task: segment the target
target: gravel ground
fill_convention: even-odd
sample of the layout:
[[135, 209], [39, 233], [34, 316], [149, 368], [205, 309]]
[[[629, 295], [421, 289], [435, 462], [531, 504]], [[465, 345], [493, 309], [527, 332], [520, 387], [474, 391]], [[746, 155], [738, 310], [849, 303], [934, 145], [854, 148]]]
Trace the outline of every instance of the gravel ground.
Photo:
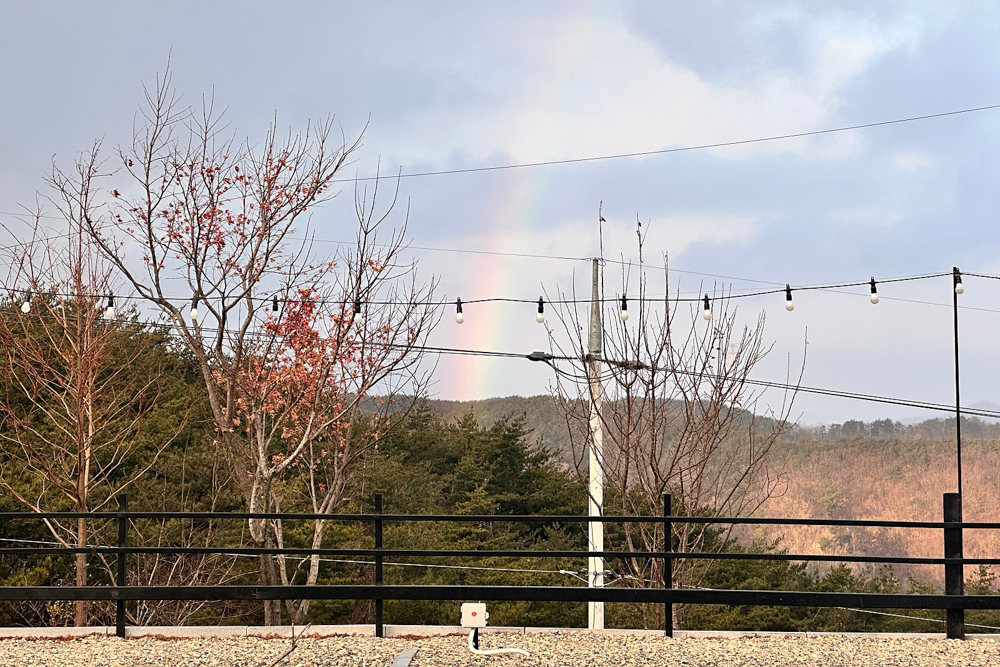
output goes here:
[[853, 666], [876, 667], [1000, 666], [1000, 641], [992, 640], [961, 641], [932, 638], [795, 637], [722, 638], [688, 638], [674, 639], [612, 635], [544, 634], [519, 636], [494, 634], [482, 636], [480, 649], [508, 647], [528, 650], [532, 655], [473, 656], [467, 651], [467, 638], [449, 637], [421, 640], [419, 650], [410, 667], [457, 667], [461, 665], [499, 665], [578, 667], [582, 665], [625, 667], [652, 666], [715, 667]]
[[[654, 665], [691, 667], [866, 666], [970, 667], [992, 665], [1000, 667], [1000, 640], [951, 641], [939, 638], [786, 637], [669, 639], [654, 637], [554, 633], [521, 635], [487, 634], [481, 638], [480, 648], [521, 648], [531, 652], [530, 658], [517, 655], [481, 656], [469, 653], [465, 635], [418, 639], [383, 639], [348, 637], [299, 640], [297, 648], [279, 663], [282, 667], [388, 667], [402, 650], [415, 647], [419, 649], [410, 667], [527, 666], [579, 667], [583, 665], [625, 667]], [[173, 667], [268, 667], [292, 646], [289, 639], [230, 638], [167, 640], [152, 638], [121, 639], [95, 636], [80, 639], [54, 640], [0, 639], [0, 667]]]
[[[0, 667], [269, 667], [291, 647], [291, 639], [264, 639], [252, 637], [197, 639], [160, 639], [152, 637], [125, 639], [103, 636], [92, 636], [79, 639], [54, 640], [50, 639], [0, 639]], [[414, 645], [406, 640], [351, 637], [300, 639], [294, 651], [278, 664], [283, 667], [388, 667], [399, 652]]]

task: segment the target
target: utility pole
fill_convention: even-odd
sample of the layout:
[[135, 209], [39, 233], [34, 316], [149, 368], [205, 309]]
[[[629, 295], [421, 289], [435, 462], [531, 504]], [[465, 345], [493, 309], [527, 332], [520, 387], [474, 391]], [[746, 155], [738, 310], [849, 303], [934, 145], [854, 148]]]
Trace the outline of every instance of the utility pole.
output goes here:
[[[590, 324], [589, 351], [587, 365], [589, 391], [591, 400], [590, 425], [592, 437], [589, 453], [589, 497], [588, 508], [590, 517], [603, 517], [604, 470], [603, 465], [603, 434], [601, 413], [602, 395], [601, 373], [602, 369], [603, 339], [599, 285], [600, 259], [594, 258], [592, 262], [592, 302]], [[588, 587], [604, 587], [604, 559], [600, 556], [590, 556], [588, 560]], [[589, 521], [588, 526], [588, 551], [593, 552], [604, 552], [603, 522]], [[592, 630], [604, 630], [604, 601], [590, 601], [588, 605], [588, 628]]]

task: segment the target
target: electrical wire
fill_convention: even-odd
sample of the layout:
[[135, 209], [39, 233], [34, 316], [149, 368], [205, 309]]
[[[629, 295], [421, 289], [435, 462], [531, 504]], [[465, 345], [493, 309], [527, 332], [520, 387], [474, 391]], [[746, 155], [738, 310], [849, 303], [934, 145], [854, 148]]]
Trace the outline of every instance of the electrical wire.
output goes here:
[[330, 182], [339, 183], [370, 181], [388, 178], [408, 178], [488, 172], [517, 169], [575, 164], [650, 156], [731, 147], [844, 132], [892, 125], [1000, 109], [1000, 104], [990, 105], [861, 124], [809, 131], [681, 147], [573, 158], [456, 169], [401, 173], [391, 177], [373, 176], [334, 180]]
[[[583, 380], [589, 377], [582, 374], [570, 374], [558, 368], [554, 362], [586, 363], [591, 360], [585, 357], [576, 357], [539, 352], [525, 353], [457, 348], [439, 346], [386, 343], [381, 347], [428, 354], [470, 356], [489, 358], [522, 359], [545, 362], [553, 371], [574, 380]], [[935, 411], [953, 413], [956, 406], [908, 399], [809, 386], [741, 377], [738, 381], [748, 384], [786, 391], [799, 392]], [[654, 369], [639, 361], [601, 358], [602, 363], [632, 371], [655, 371], [702, 378], [707, 382], [729, 379], [724, 375], [716, 375], [678, 369]], [[271, 343], [279, 337], [227, 329], [222, 333], [241, 336], [244, 340]], [[963, 415], [1000, 419], [1000, 411], [995, 411], [962, 407], [961, 411]], [[168, 335], [174, 327], [168, 324], [146, 323], [151, 327], [155, 328]], [[202, 336], [218, 336], [218, 328], [202, 329]], [[607, 377], [613, 378], [613, 372], [607, 371]]]
[[[423, 345], [406, 345], [390, 343], [383, 345], [388, 348], [427, 354], [468, 356], [488, 358], [521, 359], [544, 362], [555, 372], [574, 380], [585, 380], [587, 376], [580, 374], [570, 374], [558, 368], [554, 361], [587, 363], [588, 359], [539, 352], [525, 353], [457, 348]], [[942, 412], [954, 413], [954, 406], [923, 401], [809, 386], [742, 377], [741, 382], [766, 388], [805, 393]], [[604, 363], [633, 371], [654, 371], [642, 362], [602, 358]], [[713, 375], [678, 369], [659, 369], [677, 375], [701, 377], [706, 381], [715, 381], [728, 379], [723, 375]], [[964, 407], [960, 409], [963, 415], [1000, 419], [1000, 411]], [[223, 333], [241, 335], [245, 340], [271, 342], [276, 338], [257, 334], [227, 330]], [[173, 328], [169, 325], [150, 323], [153, 327], [162, 329], [167, 334]], [[217, 329], [204, 329], [201, 334], [208, 336], [217, 335]]]
[[[559, 570], [532, 569], [522, 568], [507, 568], [420, 563], [382, 562], [386, 566], [432, 568], [514, 573], [555, 574], [571, 576], [583, 582], [589, 581], [581, 573], [563, 569]], [[29, 544], [63, 547], [60, 542], [11, 538], [0, 538], [0, 543]], [[322, 562], [345, 564], [375, 565], [374, 561], [321, 557], [317, 559]], [[226, 556], [232, 558], [258, 558], [250, 554], [220, 552], [216, 555]], [[285, 556], [287, 560], [302, 561], [308, 561], [311, 557]], [[0, 556], [3, 556], [3, 552], [0, 548]], [[97, 545], [87, 545], [92, 547]]]
[[[741, 378], [736, 381], [763, 387], [843, 398], [953, 413], [956, 406], [921, 401], [823, 388], [787, 383], [746, 378]], [[658, 369], [662, 372], [679, 375], [703, 378], [707, 382], [731, 379], [724, 375], [709, 374], [679, 369]], [[602, 362], [632, 371], [655, 370], [638, 361], [626, 361], [602, 358]], [[1000, 419], [1000, 411], [983, 410], [972, 408], [960, 408], [963, 415]], [[560, 361], [585, 363], [588, 359], [565, 356], [548, 355], [543, 361]]]
[[[946, 623], [946, 620], [887, 612], [865, 609], [842, 607], [828, 607], [830, 608], [862, 613], [922, 621], [940, 624]], [[995, 630], [1000, 630], [1000, 627], [965, 622], [964, 626]], [[709, 591], [716, 590], [725, 590], [696, 586], [689, 586], [688, 589]]]
[[[414, 172], [401, 172], [395, 175], [379, 176], [356, 176], [352, 178], [334, 179], [329, 183], [345, 183], [463, 174], [468, 174], [561, 165], [577, 164], [706, 150], [809, 137], [936, 119], [1000, 109], [1000, 104], [995, 104], [948, 111], [838, 127], [737, 140], [659, 149], [540, 161], [491, 165], [476, 167]], [[29, 213], [16, 214], [3, 212], [8, 215], [26, 216], [33, 215]]]
[[[833, 397], [951, 413], [955, 411], [956, 406], [908, 399], [809, 386], [748, 378], [744, 378], [739, 381], [752, 385], [787, 391], [809, 393]], [[434, 354], [514, 359], [525, 359], [544, 362], [557, 373], [561, 371], [552, 363], [557, 361], [587, 363], [588, 359], [534, 352], [530, 354], [496, 351], [490, 351], [434, 346], [389, 344], [387, 347]], [[679, 375], [701, 377], [707, 382], [728, 379], [723, 375], [713, 375], [678, 369], [661, 369], [665, 372]], [[961, 411], [963, 415], [996, 419], [1000, 419], [1000, 411], [962, 407]], [[638, 362], [608, 359], [604, 358], [602, 362], [631, 370], [652, 370]], [[586, 380], [589, 376], [581, 374], [569, 374], [564, 371], [560, 374], [575, 380]]]

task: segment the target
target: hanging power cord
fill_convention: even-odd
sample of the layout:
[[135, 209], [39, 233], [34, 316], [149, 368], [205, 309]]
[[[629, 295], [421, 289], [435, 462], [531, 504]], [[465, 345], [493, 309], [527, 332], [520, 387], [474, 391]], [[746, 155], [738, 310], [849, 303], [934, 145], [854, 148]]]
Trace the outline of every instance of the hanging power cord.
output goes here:
[[478, 628], [473, 628], [468, 637], [468, 646], [470, 651], [476, 654], [483, 655], [494, 655], [515, 653], [530, 657], [530, 653], [522, 649], [510, 648], [506, 648], [487, 650], [482, 650], [477, 648], [478, 642]]

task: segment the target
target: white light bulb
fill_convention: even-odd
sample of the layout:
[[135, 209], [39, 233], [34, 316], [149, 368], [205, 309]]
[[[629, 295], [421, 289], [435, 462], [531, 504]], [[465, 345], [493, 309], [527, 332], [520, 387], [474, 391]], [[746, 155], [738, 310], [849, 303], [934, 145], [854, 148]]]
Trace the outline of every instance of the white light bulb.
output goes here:
[[106, 319], [114, 319], [115, 315], [115, 308], [112, 306], [108, 306], [106, 309], [104, 314]]
[[709, 309], [705, 309], [703, 315], [703, 316], [706, 321], [710, 321], [712, 318], [712, 311]]
[[30, 300], [25, 300], [21, 305], [20, 309], [22, 313], [26, 314], [30, 312], [31, 310], [31, 305]]
[[870, 302], [873, 304], [877, 304], [879, 301], [879, 297], [877, 293], [873, 293], [870, 297]]
[[621, 310], [620, 313], [620, 317], [621, 321], [626, 322], [629, 318], [629, 314], [627, 310]]
[[540, 324], [545, 322], [545, 317], [544, 313], [537, 313], [536, 318], [536, 322], [540, 323]]
[[190, 311], [190, 317], [192, 321], [197, 321], [198, 319], [199, 314], [196, 306], [193, 306]]
[[455, 320], [457, 324], [461, 324], [465, 322], [464, 314], [459, 312], [460, 313], [456, 313]]
[[790, 312], [794, 310], [795, 306], [792, 300], [787, 300], [785, 306], [786, 310]]
[[356, 324], [361, 324], [363, 321], [363, 317], [362, 313], [359, 311], [354, 313], [353, 319], [353, 323]]
[[964, 288], [963, 284], [960, 282], [955, 285], [955, 293], [960, 295], [964, 293]]

